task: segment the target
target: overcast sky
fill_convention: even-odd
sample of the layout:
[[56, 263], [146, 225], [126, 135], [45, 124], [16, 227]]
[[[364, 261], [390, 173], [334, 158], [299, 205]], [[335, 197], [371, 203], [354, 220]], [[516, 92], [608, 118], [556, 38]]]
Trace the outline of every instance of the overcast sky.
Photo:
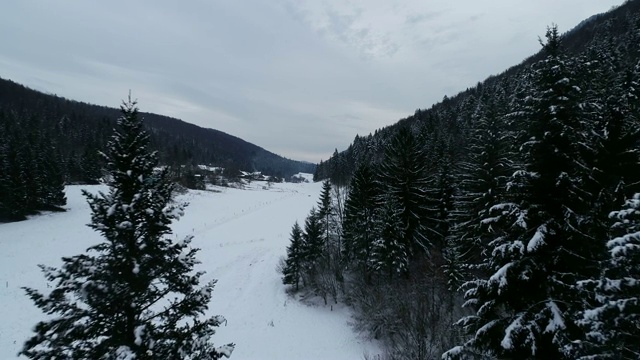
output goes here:
[[2, 0], [0, 4], [0, 76], [42, 91], [72, 99], [116, 108], [131, 89], [142, 111], [163, 114], [232, 134], [286, 157], [315, 162], [328, 158], [335, 148], [345, 149], [357, 134], [365, 135], [431, 105], [515, 64], [539, 50], [538, 37], [544, 35], [546, 27], [555, 22], [563, 33], [586, 18], [620, 4], [622, 0], [356, 0], [114, 0], [107, 1], [59, 0]]

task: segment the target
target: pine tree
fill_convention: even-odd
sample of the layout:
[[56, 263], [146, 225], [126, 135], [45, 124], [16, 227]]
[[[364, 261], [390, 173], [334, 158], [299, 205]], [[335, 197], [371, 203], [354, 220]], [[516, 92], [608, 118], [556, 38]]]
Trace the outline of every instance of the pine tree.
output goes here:
[[299, 291], [299, 285], [302, 274], [302, 268], [304, 260], [303, 255], [303, 233], [301, 228], [296, 221], [291, 232], [291, 242], [287, 249], [287, 256], [283, 270], [283, 284], [295, 286], [295, 290]]
[[[12, 221], [25, 219], [25, 215], [34, 214], [41, 210], [60, 210], [60, 207], [66, 204], [66, 199], [64, 193], [64, 175], [61, 164], [61, 158], [54, 142], [43, 134], [41, 120], [33, 116], [27, 116], [12, 111], [0, 113], [0, 129], [2, 144], [0, 148], [0, 196], [0, 219]], [[23, 125], [37, 130], [26, 133], [19, 130]]]
[[322, 259], [325, 255], [325, 250], [323, 238], [323, 230], [316, 208], [311, 208], [309, 215], [305, 218], [304, 230], [302, 234], [301, 255], [301, 275], [304, 286], [317, 286], [317, 278]]
[[312, 208], [305, 221], [305, 225], [303, 238], [304, 242], [303, 250], [305, 261], [309, 264], [315, 263], [323, 254], [324, 245], [323, 240], [323, 230], [317, 210]]
[[[323, 282], [318, 284], [320, 288], [325, 289], [320, 293], [331, 293], [336, 294], [336, 282], [343, 282], [342, 263], [342, 237], [340, 229], [338, 210], [332, 194], [332, 185], [330, 180], [324, 180], [322, 189], [318, 205], [317, 217], [322, 230], [322, 240], [323, 244], [322, 255], [316, 263], [320, 266], [316, 267]], [[337, 301], [336, 296], [333, 297]]]
[[399, 211], [400, 207], [392, 195], [386, 195], [382, 203], [382, 207], [377, 210], [376, 219], [378, 219], [377, 227], [374, 240], [371, 245], [371, 254], [369, 260], [371, 268], [380, 274], [385, 275], [390, 279], [396, 276], [407, 276], [410, 258], [409, 246], [405, 241], [405, 225], [402, 220], [402, 215]]
[[43, 173], [44, 174], [42, 186], [43, 190], [43, 196], [41, 200], [41, 205], [45, 208], [54, 209], [58, 209], [62, 206], [66, 205], [67, 200], [64, 191], [65, 187], [64, 176], [61, 164], [61, 158], [53, 145], [48, 142], [43, 142], [47, 153], [41, 158]]
[[[625, 69], [618, 66], [620, 55], [616, 48], [606, 47], [602, 49], [595, 47], [593, 58], [586, 62], [589, 77], [586, 86], [588, 96], [589, 122], [591, 129], [590, 145], [587, 154], [589, 173], [587, 185], [592, 193], [589, 229], [589, 234], [599, 239], [609, 239], [620, 234], [621, 225], [610, 227], [609, 214], [627, 199], [640, 191], [640, 174], [637, 170], [640, 163], [640, 152], [637, 147], [640, 142], [640, 127], [638, 123], [639, 114], [638, 83], [639, 68]], [[586, 337], [580, 337], [567, 347], [569, 353], [583, 355], [588, 358], [603, 358], [620, 352], [614, 347], [623, 346], [615, 340], [609, 339], [605, 345], [598, 329], [602, 325], [598, 325], [591, 329], [586, 328]], [[597, 304], [603, 309], [602, 299], [607, 298], [603, 293], [615, 293], [615, 289], [605, 290], [608, 286], [616, 284], [606, 279], [612, 273], [605, 269], [605, 278], [595, 282], [592, 276], [579, 280], [580, 288], [587, 292], [589, 301], [584, 313], [594, 315], [594, 310], [588, 310]], [[603, 241], [601, 254], [595, 254], [594, 261], [598, 260], [606, 264], [608, 256]], [[584, 322], [588, 325], [598, 324], [599, 320], [594, 318], [594, 323]], [[614, 337], [621, 340], [624, 336], [620, 333]]]
[[631, 70], [618, 69], [614, 64], [616, 59], [608, 52], [602, 55], [600, 61], [592, 61], [599, 65], [597, 71], [593, 71], [600, 76], [593, 76], [596, 80], [590, 81], [589, 95], [591, 135], [588, 152], [588, 168], [591, 169], [588, 184], [590, 191], [594, 195], [592, 210], [594, 223], [590, 231], [596, 237], [607, 238], [609, 234], [608, 219], [607, 215], [635, 193], [640, 192], [640, 173], [636, 170], [640, 162], [640, 152], [638, 148], [640, 141], [639, 109], [640, 81], [640, 62]]
[[498, 108], [493, 101], [499, 95], [492, 93], [486, 103], [481, 104], [474, 115], [474, 127], [470, 135], [467, 159], [461, 163], [458, 169], [459, 173], [461, 191], [459, 195], [455, 197], [455, 210], [451, 219], [454, 225], [450, 235], [460, 247], [460, 253], [465, 254], [466, 261], [472, 264], [477, 265], [481, 255], [481, 250], [485, 249], [492, 233], [498, 230], [488, 221], [491, 207], [501, 201], [509, 175], [513, 173], [513, 163], [515, 156], [510, 150], [512, 140], [504, 119], [497, 114]]
[[81, 172], [79, 176], [82, 180], [84, 182], [88, 184], [97, 184], [102, 175], [101, 168], [101, 163], [100, 159], [98, 155], [99, 153], [95, 147], [91, 144], [87, 146], [83, 154], [80, 158], [79, 165]]
[[584, 310], [582, 323], [588, 326], [587, 344], [582, 344], [584, 359], [635, 359], [640, 358], [640, 204], [640, 193], [635, 195], [626, 201], [624, 209], [610, 213], [615, 222], [612, 228], [619, 235], [607, 242], [610, 257], [605, 264], [603, 275], [600, 280], [587, 280], [582, 282], [581, 286], [594, 289], [596, 293], [597, 307]]
[[[7, 189], [9, 197], [6, 201], [6, 208], [8, 211], [8, 220], [23, 220], [30, 211], [34, 210], [29, 204], [30, 199], [29, 194], [28, 184], [31, 180], [27, 171], [28, 161], [27, 163], [24, 145], [20, 146], [22, 140], [21, 136], [14, 131], [9, 133], [9, 140], [7, 161], [9, 172], [7, 175], [8, 180]], [[14, 113], [14, 121], [18, 120]]]
[[427, 195], [425, 191], [429, 181], [426, 176], [426, 166], [424, 154], [418, 141], [409, 129], [403, 128], [392, 138], [385, 152], [385, 156], [380, 168], [381, 191], [392, 196], [394, 200], [392, 203], [398, 206], [396, 212], [400, 218], [403, 225], [403, 236], [400, 240], [404, 249], [408, 252], [409, 257], [412, 257], [420, 251], [427, 252], [431, 244], [427, 237], [423, 219], [426, 212]]
[[333, 184], [340, 185], [344, 185], [347, 181], [348, 164], [345, 159], [345, 155], [340, 153], [339, 154], [336, 148], [331, 158], [332, 159], [331, 166], [329, 170], [330, 174], [329, 179]]
[[[454, 178], [453, 169], [457, 166], [451, 137], [440, 133], [435, 140], [428, 180], [428, 185], [425, 190], [428, 202], [425, 207], [423, 222], [431, 243], [428, 266], [436, 273], [446, 261], [449, 274], [454, 276], [453, 272], [458, 272], [452, 261], [456, 258], [453, 252], [458, 252], [455, 245], [451, 240], [450, 234], [452, 225], [451, 219], [454, 214], [453, 206], [455, 196], [458, 192], [458, 183]], [[445, 261], [445, 252], [447, 257]]]
[[235, 345], [231, 344], [217, 349], [209, 342], [215, 327], [226, 321], [220, 316], [203, 319], [216, 280], [198, 288], [202, 272], [193, 273], [197, 249], [190, 248], [191, 236], [177, 242], [169, 238], [171, 222], [179, 218], [185, 205], [172, 202], [173, 187], [165, 173], [154, 173], [157, 156], [147, 150], [149, 138], [138, 115], [137, 104], [130, 99], [121, 106], [122, 116], [118, 121], [119, 128], [109, 144], [105, 158], [109, 174], [109, 192], [96, 195], [85, 192], [92, 211], [92, 221], [89, 226], [103, 235], [105, 241], [88, 249], [87, 253], [63, 258], [63, 265], [61, 269], [41, 266], [47, 280], [54, 283], [54, 289], [48, 294], [43, 294], [34, 289], [24, 288], [39, 309], [55, 317], [39, 322], [35, 328], [35, 335], [25, 343], [21, 354], [34, 359], [80, 358], [85, 359], [217, 359], [224, 355], [229, 356]]
[[4, 113], [0, 110], [0, 222], [2, 222], [9, 219], [11, 208], [12, 195], [10, 191], [11, 185], [11, 180], [10, 175], [11, 169], [9, 159], [9, 150], [10, 152], [8, 134], [7, 128], [4, 123]]
[[344, 231], [344, 255], [347, 260], [353, 262], [366, 273], [368, 269], [369, 260], [376, 231], [376, 222], [375, 211], [380, 205], [379, 200], [380, 192], [376, 181], [374, 172], [369, 165], [363, 163], [355, 172], [352, 178], [348, 197], [345, 206], [345, 217], [343, 225]]
[[492, 239], [483, 260], [490, 276], [467, 282], [466, 305], [475, 307], [477, 314], [463, 318], [460, 322], [472, 337], [467, 343], [448, 352], [447, 356], [458, 357], [467, 352], [482, 352], [491, 356], [513, 358], [564, 358], [563, 347], [580, 333], [574, 319], [582, 305], [583, 293], [576, 288], [576, 280], [591, 276], [598, 269], [584, 259], [592, 259], [597, 244], [581, 229], [583, 216], [586, 211], [584, 199], [589, 197], [580, 187], [584, 179], [579, 145], [584, 143], [579, 107], [580, 97], [579, 89], [573, 83], [572, 66], [562, 53], [558, 32], [555, 27], [547, 30], [546, 57], [536, 67], [536, 92], [527, 98], [527, 105], [522, 112], [527, 125], [522, 137], [523, 169], [514, 173], [508, 185], [508, 202], [493, 206], [496, 222], [509, 231]]
[[332, 188], [330, 180], [325, 180], [322, 185], [322, 188], [318, 204], [317, 215], [322, 227], [322, 235], [327, 251], [333, 244], [334, 236], [333, 232], [334, 222], [334, 218], [335, 213], [332, 202], [331, 191]]

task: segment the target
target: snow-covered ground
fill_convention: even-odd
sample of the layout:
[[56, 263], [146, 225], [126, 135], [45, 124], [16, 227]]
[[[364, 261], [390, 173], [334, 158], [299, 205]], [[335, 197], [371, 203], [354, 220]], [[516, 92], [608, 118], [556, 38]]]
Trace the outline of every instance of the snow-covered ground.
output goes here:
[[[213, 278], [218, 279], [210, 307], [210, 315], [223, 315], [229, 323], [220, 327], [213, 339], [217, 346], [230, 342], [237, 343], [232, 359], [362, 359], [364, 354], [374, 355], [380, 352], [376, 345], [355, 335], [348, 323], [350, 319], [348, 309], [342, 307], [306, 306], [288, 297], [276, 269], [279, 258], [284, 255], [292, 225], [297, 219], [302, 226], [306, 215], [318, 199], [321, 183], [289, 184], [273, 184], [267, 189], [261, 181], [244, 190], [217, 187], [220, 192], [204, 191], [192, 191], [178, 198], [190, 203], [183, 218], [173, 224], [174, 236], [181, 238], [189, 234], [194, 235], [193, 245], [201, 249], [197, 256], [202, 262], [198, 268], [207, 272], [202, 278], [203, 283]], [[85, 226], [90, 220], [89, 208], [81, 194], [83, 188], [93, 192], [107, 188], [98, 186], [69, 186], [67, 190], [67, 212], [40, 215], [23, 222], [0, 224], [0, 359], [14, 359], [23, 342], [31, 335], [31, 328], [44, 316], [25, 295], [22, 286], [46, 289], [47, 284], [37, 265], [60, 266], [60, 257], [78, 254], [101, 240], [98, 234]]]

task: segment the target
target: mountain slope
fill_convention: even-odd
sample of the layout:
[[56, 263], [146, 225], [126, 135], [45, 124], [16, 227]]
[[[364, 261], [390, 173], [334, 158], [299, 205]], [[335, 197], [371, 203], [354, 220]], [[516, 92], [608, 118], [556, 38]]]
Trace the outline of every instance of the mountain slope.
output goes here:
[[[367, 136], [357, 135], [347, 149], [333, 156], [318, 166], [315, 179], [331, 178], [338, 182], [347, 181], [359, 163], [380, 163], [387, 142], [402, 128], [409, 127], [416, 133], [420, 133], [425, 145], [434, 141], [433, 136], [450, 136], [462, 147], [467, 141], [468, 130], [473, 127], [474, 121], [473, 114], [483, 99], [503, 97], [509, 105], [519, 101], [518, 96], [522, 95], [526, 81], [527, 68], [544, 57], [542, 50], [500, 74], [490, 77], [471, 88], [462, 91], [454, 96], [444, 96], [444, 100], [426, 109], [419, 109], [413, 114], [392, 125], [379, 129]], [[618, 62], [618, 71], [631, 71], [640, 57], [640, 0], [629, 0], [622, 5], [608, 12], [592, 16], [565, 33], [562, 37], [564, 47], [568, 55], [577, 57], [582, 56], [590, 57], [598, 52], [615, 52], [616, 57], [622, 60]], [[434, 134], [438, 132], [444, 133], [439, 135]]]
[[[118, 109], [68, 100], [54, 95], [44, 94], [8, 80], [0, 79], [0, 114], [4, 114], [0, 119], [12, 116], [20, 118], [37, 118], [38, 121], [14, 121], [20, 127], [15, 131], [43, 132], [54, 142], [61, 151], [61, 157], [66, 166], [67, 173], [71, 180], [80, 180], [78, 175], [80, 164], [104, 146], [120, 113]], [[199, 164], [208, 164], [234, 169], [258, 171], [272, 175], [287, 177], [300, 172], [313, 172], [314, 164], [286, 159], [239, 138], [214, 129], [207, 129], [173, 118], [156, 114], [143, 113], [147, 127], [152, 137], [152, 144], [159, 152], [161, 162], [170, 165]]]

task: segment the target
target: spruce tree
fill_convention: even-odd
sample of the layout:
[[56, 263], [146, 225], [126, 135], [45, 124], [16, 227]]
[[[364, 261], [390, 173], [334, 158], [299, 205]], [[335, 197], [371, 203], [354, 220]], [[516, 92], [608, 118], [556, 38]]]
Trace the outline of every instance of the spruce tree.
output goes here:
[[322, 235], [327, 251], [333, 246], [334, 238], [333, 230], [334, 228], [334, 217], [335, 213], [332, 202], [331, 191], [332, 188], [330, 180], [325, 180], [322, 184], [322, 188], [318, 204], [317, 215], [318, 219], [321, 223], [322, 229]]
[[401, 206], [396, 203], [396, 199], [391, 195], [387, 195], [383, 197], [382, 206], [377, 209], [376, 220], [377, 218], [377, 226], [371, 246], [369, 261], [369, 266], [378, 273], [391, 279], [395, 276], [406, 276], [409, 270], [410, 254], [409, 246], [405, 241], [406, 237], [405, 232], [405, 227], [400, 210]]
[[466, 262], [477, 265], [482, 252], [486, 247], [492, 232], [499, 230], [490, 222], [490, 208], [502, 199], [508, 178], [513, 172], [513, 163], [515, 156], [510, 150], [511, 135], [507, 130], [505, 120], [498, 113], [498, 107], [492, 98], [499, 95], [492, 92], [486, 103], [481, 103], [473, 116], [474, 120], [469, 142], [467, 157], [458, 167], [460, 183], [460, 193], [455, 198], [455, 209], [451, 218], [454, 227], [451, 232], [451, 237], [460, 248], [460, 253], [465, 254]]
[[580, 89], [574, 85], [572, 66], [563, 54], [557, 28], [547, 30], [547, 42], [544, 47], [548, 56], [535, 67], [536, 91], [528, 97], [522, 113], [525, 127], [521, 137], [521, 151], [523, 155], [523, 169], [515, 172], [508, 184], [507, 202], [493, 206], [494, 220], [509, 231], [492, 239], [482, 261], [491, 275], [467, 282], [466, 304], [475, 308], [477, 314], [463, 318], [460, 322], [472, 337], [463, 345], [448, 352], [447, 356], [460, 357], [467, 352], [510, 358], [564, 358], [563, 347], [580, 333], [574, 319], [582, 306], [583, 294], [576, 286], [576, 280], [594, 275], [594, 263], [584, 261], [592, 258], [596, 244], [581, 227], [586, 207], [584, 201], [588, 196], [580, 186], [585, 181], [579, 144], [584, 144], [583, 126], [580, 122]]
[[459, 271], [453, 261], [458, 257], [453, 253], [457, 253], [456, 244], [450, 241], [450, 235], [454, 213], [453, 206], [455, 197], [459, 190], [458, 182], [454, 175], [453, 170], [457, 166], [451, 137], [441, 133], [435, 141], [428, 179], [428, 185], [425, 190], [426, 194], [426, 204], [422, 220], [425, 225], [426, 232], [429, 236], [431, 247], [429, 254], [429, 260], [427, 264], [431, 271], [437, 272], [445, 263], [450, 276]]
[[640, 191], [640, 173], [636, 170], [640, 162], [640, 124], [639, 101], [640, 89], [640, 61], [635, 69], [627, 70], [619, 69], [613, 65], [616, 59], [611, 59], [612, 54], [608, 54], [596, 62], [599, 66], [596, 78], [600, 81], [591, 81], [589, 95], [591, 136], [587, 153], [588, 165], [590, 172], [587, 184], [593, 196], [592, 215], [594, 222], [590, 233], [600, 238], [607, 238], [609, 234], [608, 214], [634, 194]]
[[391, 140], [386, 149], [384, 159], [380, 167], [380, 184], [382, 192], [389, 195], [394, 199], [391, 203], [399, 207], [395, 211], [403, 225], [403, 235], [400, 240], [404, 249], [408, 252], [408, 256], [412, 257], [419, 252], [428, 252], [431, 242], [427, 236], [424, 224], [424, 218], [427, 210], [426, 205], [428, 201], [426, 191], [428, 184], [426, 173], [426, 167], [425, 156], [418, 141], [409, 128], [401, 128]]
[[635, 359], [640, 358], [640, 203], [640, 194], [635, 194], [632, 198], [627, 200], [623, 209], [611, 213], [611, 218], [615, 220], [612, 230], [619, 235], [607, 242], [610, 257], [605, 263], [603, 274], [599, 280], [584, 280], [580, 286], [593, 289], [596, 293], [597, 306], [584, 310], [582, 323], [586, 325], [588, 330], [585, 344], [580, 344], [581, 355], [586, 359]]
[[303, 236], [303, 257], [308, 268], [316, 264], [323, 255], [324, 246], [323, 237], [323, 230], [317, 210], [312, 208], [305, 221], [305, 226]]
[[301, 275], [304, 286], [317, 286], [318, 276], [322, 264], [322, 260], [326, 255], [323, 238], [323, 230], [321, 222], [316, 209], [312, 208], [309, 214], [305, 220], [304, 229], [302, 234], [301, 257], [302, 266], [301, 267]]
[[87, 253], [63, 258], [63, 266], [59, 268], [41, 266], [47, 280], [54, 284], [51, 293], [41, 293], [35, 289], [25, 288], [26, 292], [39, 308], [53, 317], [38, 323], [34, 330], [36, 334], [25, 343], [21, 354], [33, 359], [215, 359], [230, 355], [234, 345], [230, 344], [216, 349], [210, 341], [216, 327], [226, 320], [220, 316], [202, 319], [212, 295], [215, 280], [199, 287], [201, 272], [193, 273], [197, 249], [190, 247], [191, 236], [177, 242], [168, 237], [171, 233], [169, 225], [181, 215], [185, 205], [172, 202], [173, 187], [164, 172], [156, 173], [157, 154], [148, 150], [149, 138], [138, 115], [137, 104], [130, 99], [121, 106], [122, 116], [118, 121], [118, 128], [109, 145], [105, 156], [109, 177], [109, 192], [96, 195], [85, 192], [92, 212], [91, 228], [101, 233], [105, 241], [88, 249]]
[[345, 204], [345, 217], [343, 225], [344, 233], [344, 255], [347, 260], [353, 263], [367, 274], [368, 266], [373, 242], [375, 238], [376, 228], [376, 220], [375, 211], [380, 205], [379, 201], [380, 192], [372, 168], [366, 163], [357, 168], [353, 176], [347, 200]]
[[99, 152], [95, 146], [90, 144], [86, 147], [84, 152], [79, 161], [80, 173], [78, 176], [81, 178], [84, 183], [91, 184], [97, 184], [102, 175], [101, 163], [101, 159], [99, 157]]
[[67, 200], [64, 191], [65, 187], [64, 176], [61, 164], [62, 160], [54, 146], [48, 142], [44, 142], [47, 153], [42, 159], [43, 174], [47, 175], [43, 182], [42, 186], [43, 190], [42, 205], [45, 209], [58, 209], [62, 206], [66, 205]]
[[[6, 136], [6, 132], [1, 121], [0, 122], [0, 222], [2, 222], [9, 219], [10, 210], [12, 194], [10, 192], [10, 183], [11, 179], [10, 176], [9, 149], [8, 140]], [[0, 113], [0, 119], [2, 119], [2, 113]]]
[[9, 170], [7, 191], [9, 195], [7, 202], [8, 218], [13, 221], [26, 219], [25, 215], [34, 210], [34, 207], [30, 206], [30, 198], [28, 184], [31, 179], [27, 170], [28, 164], [26, 157], [25, 147], [20, 145], [22, 141], [22, 137], [14, 131], [9, 134], [8, 159], [8, 168]]
[[302, 274], [302, 268], [304, 260], [303, 255], [303, 232], [297, 221], [295, 223], [291, 232], [291, 242], [287, 249], [287, 256], [283, 270], [283, 284], [288, 285], [293, 285], [296, 291], [299, 290], [299, 285]]

